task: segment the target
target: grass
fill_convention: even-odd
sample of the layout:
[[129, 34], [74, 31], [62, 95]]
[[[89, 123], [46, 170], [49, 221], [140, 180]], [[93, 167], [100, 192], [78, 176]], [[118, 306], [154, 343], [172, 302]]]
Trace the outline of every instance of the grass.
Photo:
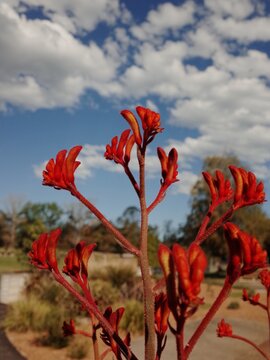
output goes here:
[[0, 274], [3, 273], [10, 273], [14, 272], [27, 271], [29, 270], [29, 266], [27, 262], [26, 261], [24, 262], [18, 260], [17, 252], [13, 254], [9, 255], [0, 255]]

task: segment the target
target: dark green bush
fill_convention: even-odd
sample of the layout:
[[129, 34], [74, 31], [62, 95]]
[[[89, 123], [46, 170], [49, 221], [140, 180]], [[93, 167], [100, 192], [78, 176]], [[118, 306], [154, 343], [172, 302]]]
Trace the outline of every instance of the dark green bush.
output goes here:
[[240, 307], [239, 303], [235, 301], [233, 301], [229, 303], [227, 307], [227, 309], [233, 309], [231, 310], [237, 309], [241, 308]]
[[113, 285], [109, 282], [104, 280], [95, 280], [91, 281], [91, 290], [96, 301], [97, 301], [98, 305], [101, 309], [103, 309], [110, 305], [114, 304], [115, 302], [119, 300], [120, 294], [119, 290], [112, 286]]

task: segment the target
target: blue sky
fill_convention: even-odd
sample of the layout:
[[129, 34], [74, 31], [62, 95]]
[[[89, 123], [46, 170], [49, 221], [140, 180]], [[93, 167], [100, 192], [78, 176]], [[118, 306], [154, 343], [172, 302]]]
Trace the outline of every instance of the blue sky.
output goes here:
[[[114, 220], [130, 205], [137, 205], [137, 199], [120, 168], [104, 159], [103, 154], [107, 143], [128, 126], [118, 113], [125, 108], [133, 110], [136, 105], [147, 106], [160, 113], [164, 130], [150, 147], [148, 157], [148, 200], [152, 200], [159, 186], [160, 167], [155, 155], [157, 146], [163, 146], [167, 151], [173, 146], [179, 150], [179, 182], [168, 192], [166, 201], [151, 215], [151, 222], [162, 226], [165, 220], [173, 219], [174, 224], [183, 222], [188, 211], [189, 190], [200, 175], [202, 160], [209, 155], [235, 154], [265, 182], [267, 194], [269, 194], [270, 164], [270, 7], [268, 1], [248, 0], [155, 1], [85, 0], [25, 0], [0, 0], [0, 150], [2, 155], [1, 168], [0, 206], [4, 209], [10, 194], [26, 201], [55, 201], [64, 207], [75, 201], [68, 193], [41, 186], [40, 174], [45, 161], [54, 156], [59, 150], [81, 144], [85, 147], [80, 157], [82, 164], [78, 171], [77, 182], [79, 189], [103, 211], [107, 217]], [[269, 203], [264, 208], [269, 213]]]

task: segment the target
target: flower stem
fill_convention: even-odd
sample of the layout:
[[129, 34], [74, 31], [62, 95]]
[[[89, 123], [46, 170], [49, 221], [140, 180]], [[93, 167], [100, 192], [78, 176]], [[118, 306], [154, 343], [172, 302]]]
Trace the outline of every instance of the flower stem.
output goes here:
[[237, 335], [232, 334], [232, 335], [228, 337], [232, 338], [237, 339], [242, 341], [250, 345], [256, 349], [265, 359], [269, 360], [270, 358], [265, 352], [258, 347], [255, 343], [244, 337]]
[[189, 355], [193, 349], [198, 340], [209, 324], [218, 310], [229, 294], [230, 291], [232, 287], [232, 285], [227, 276], [226, 278], [223, 287], [220, 292], [218, 296], [207, 313], [206, 314], [197, 328], [190, 339], [185, 348], [185, 353], [187, 359]]
[[73, 195], [87, 207], [101, 222], [115, 237], [122, 246], [123, 247], [129, 252], [137, 256], [139, 255], [139, 250], [126, 239], [118, 230], [114, 225], [112, 225], [104, 215], [89, 201], [76, 189], [74, 190], [73, 191]]
[[152, 281], [150, 271], [148, 256], [148, 216], [146, 204], [145, 193], [145, 153], [138, 148], [138, 157], [140, 172], [140, 198], [141, 220], [140, 248], [139, 263], [141, 271], [143, 285], [144, 299], [144, 307], [145, 329], [145, 360], [155, 360], [155, 335], [154, 312], [154, 297], [152, 289]]

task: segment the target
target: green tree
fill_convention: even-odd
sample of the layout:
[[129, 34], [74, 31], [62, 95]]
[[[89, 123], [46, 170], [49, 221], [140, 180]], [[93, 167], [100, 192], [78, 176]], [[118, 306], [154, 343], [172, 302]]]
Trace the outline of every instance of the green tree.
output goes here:
[[[194, 239], [202, 221], [207, 212], [210, 201], [210, 196], [208, 188], [202, 177], [196, 182], [191, 191], [191, 210], [187, 217], [185, 224], [179, 228], [180, 237], [178, 235], [178, 241], [188, 246]], [[255, 236], [263, 243], [270, 235], [270, 220], [260, 206], [245, 207], [235, 212], [232, 219], [234, 223], [238, 225], [242, 230], [246, 231]], [[203, 165], [203, 171], [206, 171], [214, 175], [216, 170], [220, 170], [224, 173], [226, 177], [231, 179], [232, 185], [233, 183], [232, 177], [228, 168], [229, 165], [234, 165], [247, 168], [234, 156], [213, 156], [205, 158]], [[205, 249], [209, 255], [217, 256], [223, 258], [227, 255], [227, 246], [223, 236], [223, 232], [220, 228], [216, 233], [209, 238], [204, 245]], [[214, 212], [211, 222], [216, 221], [228, 208], [229, 204], [222, 204]]]
[[17, 247], [21, 248], [24, 252], [28, 252], [30, 249], [33, 241], [37, 239], [39, 235], [43, 232], [47, 232], [59, 226], [60, 226], [60, 222], [63, 211], [56, 203], [35, 203], [27, 202], [23, 207], [20, 213], [21, 219], [22, 219], [18, 227], [17, 236]]

